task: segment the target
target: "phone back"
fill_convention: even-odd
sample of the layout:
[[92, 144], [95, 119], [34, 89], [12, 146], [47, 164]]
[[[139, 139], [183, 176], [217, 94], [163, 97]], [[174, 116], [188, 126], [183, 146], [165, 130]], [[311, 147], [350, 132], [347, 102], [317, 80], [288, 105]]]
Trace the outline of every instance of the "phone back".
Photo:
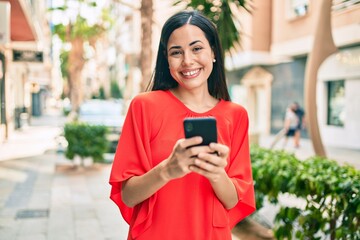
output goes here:
[[216, 119], [212, 117], [205, 117], [201, 118], [185, 118], [184, 121], [184, 128], [185, 136], [186, 138], [190, 138], [196, 136], [201, 136], [203, 140], [203, 142], [199, 145], [208, 145], [212, 142], [217, 142], [217, 136]]

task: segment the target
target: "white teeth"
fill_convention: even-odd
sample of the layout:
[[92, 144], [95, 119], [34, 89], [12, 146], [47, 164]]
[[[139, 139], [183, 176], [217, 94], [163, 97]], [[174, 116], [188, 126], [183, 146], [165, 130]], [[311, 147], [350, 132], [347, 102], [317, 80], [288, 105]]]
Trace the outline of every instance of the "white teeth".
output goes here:
[[191, 76], [195, 74], [200, 70], [198, 69], [196, 70], [187, 72], [183, 72], [183, 75], [187, 76]]

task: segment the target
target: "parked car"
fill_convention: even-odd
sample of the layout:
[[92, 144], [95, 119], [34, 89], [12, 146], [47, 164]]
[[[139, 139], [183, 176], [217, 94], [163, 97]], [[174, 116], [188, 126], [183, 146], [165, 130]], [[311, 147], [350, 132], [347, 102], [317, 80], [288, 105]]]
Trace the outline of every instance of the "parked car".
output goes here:
[[110, 100], [93, 99], [86, 101], [80, 106], [79, 110], [78, 121], [87, 123], [91, 125], [103, 125], [109, 128], [109, 132], [107, 137], [111, 144], [109, 152], [115, 152], [118, 140], [121, 133], [122, 128], [124, 121], [123, 106], [123, 101], [119, 100]]

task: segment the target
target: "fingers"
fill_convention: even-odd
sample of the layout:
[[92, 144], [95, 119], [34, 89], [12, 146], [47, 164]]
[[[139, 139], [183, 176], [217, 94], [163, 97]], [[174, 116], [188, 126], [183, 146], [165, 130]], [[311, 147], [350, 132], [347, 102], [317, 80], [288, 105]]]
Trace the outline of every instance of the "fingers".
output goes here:
[[[190, 168], [192, 172], [193, 171], [205, 176], [205, 177], [209, 177], [213, 178], [213, 175], [216, 174], [223, 172], [227, 164], [227, 160], [229, 153], [229, 149], [227, 146], [220, 144], [214, 143], [210, 144], [210, 145], [208, 150], [203, 152], [198, 153], [194, 159], [193, 157], [193, 166]], [[213, 152], [215, 152], [218, 154], [213, 154]]]
[[181, 154], [183, 158], [194, 157], [198, 155], [199, 153], [204, 152], [210, 152], [212, 151], [209, 146], [207, 146], [197, 145], [200, 144], [202, 142], [202, 138], [200, 137], [192, 137], [194, 138], [184, 139], [180, 139], [175, 146], [174, 150], [177, 154]]
[[212, 153], [204, 153], [202, 152], [197, 155], [196, 159], [194, 159], [194, 164], [197, 166], [205, 168], [209, 171], [212, 171], [213, 168], [210, 167], [213, 166], [221, 168], [225, 168], [227, 164], [227, 155], [219, 155], [217, 152], [216, 154]]
[[210, 180], [214, 181], [216, 179], [225, 172], [225, 168], [227, 164], [227, 161], [229, 153], [229, 148], [225, 145], [217, 143], [212, 143], [208, 146], [193, 146], [199, 144], [203, 141], [201, 137], [195, 137], [187, 139], [180, 139], [175, 145], [174, 149], [170, 163], [175, 164], [176, 168], [174, 169], [178, 169], [181, 176], [190, 172], [195, 172], [202, 175]]
[[229, 153], [229, 147], [228, 147], [225, 145], [217, 143], [212, 143], [209, 145], [210, 149], [214, 152], [218, 152], [216, 153], [220, 156], [224, 156], [222, 157], [226, 156], [227, 157]]
[[200, 144], [202, 142], [202, 138], [200, 137], [191, 137], [193, 138], [183, 139], [178, 140], [177, 145], [176, 143], [175, 147], [178, 147], [182, 149], [186, 149], [192, 146]]
[[168, 170], [168, 174], [173, 178], [178, 178], [183, 176], [190, 172], [189, 166], [193, 164], [193, 157], [198, 155], [201, 152], [210, 150], [209, 146], [204, 146], [190, 147], [198, 144], [202, 142], [202, 137], [195, 137], [188, 139], [181, 139], [177, 141], [172, 152], [169, 157], [166, 163], [166, 167]]
[[197, 159], [196, 160], [194, 165], [189, 166], [190, 171], [194, 172], [203, 176], [210, 180], [212, 182], [216, 182], [221, 176], [225, 174], [225, 169], [222, 167], [217, 166], [212, 164], [208, 162]]

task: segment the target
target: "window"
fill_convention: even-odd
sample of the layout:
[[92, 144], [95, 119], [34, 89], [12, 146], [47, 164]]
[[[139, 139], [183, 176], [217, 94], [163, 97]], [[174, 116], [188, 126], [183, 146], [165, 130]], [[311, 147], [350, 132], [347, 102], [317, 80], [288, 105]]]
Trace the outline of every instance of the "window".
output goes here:
[[287, 10], [286, 15], [289, 20], [295, 19], [299, 17], [305, 16], [308, 12], [309, 6], [309, 0], [287, 0], [286, 3], [287, 5], [286, 12]]
[[331, 81], [327, 83], [328, 99], [328, 110], [327, 123], [328, 125], [339, 126], [341, 127], [344, 126], [345, 118], [345, 81], [343, 80], [337, 80], [335, 81]]
[[337, 11], [346, 9], [350, 8], [355, 5], [360, 4], [360, 0], [333, 0], [332, 9], [333, 11]]

